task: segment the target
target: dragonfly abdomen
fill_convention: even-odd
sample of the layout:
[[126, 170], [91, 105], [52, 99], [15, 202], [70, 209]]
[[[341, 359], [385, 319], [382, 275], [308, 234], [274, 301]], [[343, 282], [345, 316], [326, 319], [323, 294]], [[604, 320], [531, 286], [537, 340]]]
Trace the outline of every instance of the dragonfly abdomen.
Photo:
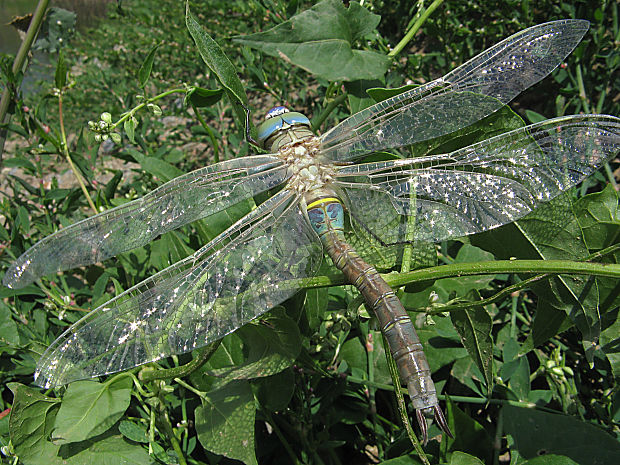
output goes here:
[[344, 207], [337, 197], [326, 196], [309, 203], [307, 207], [308, 217], [313, 228], [320, 238], [328, 254], [337, 268], [343, 272], [349, 282], [356, 286], [376, 315], [388, 343], [389, 349], [397, 364], [400, 376], [407, 386], [425, 442], [427, 437], [425, 416], [433, 416], [446, 433], [451, 434], [437, 400], [435, 387], [431, 377], [430, 369], [421, 344], [411, 320], [399, 299], [374, 267], [365, 262], [344, 239]]

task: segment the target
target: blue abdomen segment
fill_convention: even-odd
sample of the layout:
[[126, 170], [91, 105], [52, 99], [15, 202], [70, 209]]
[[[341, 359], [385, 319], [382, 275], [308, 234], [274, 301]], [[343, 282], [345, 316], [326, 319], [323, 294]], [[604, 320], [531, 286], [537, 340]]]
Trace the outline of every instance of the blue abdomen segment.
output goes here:
[[344, 211], [342, 203], [336, 198], [329, 198], [318, 199], [307, 206], [307, 212], [312, 227], [321, 239], [330, 230], [336, 231], [342, 233], [344, 229]]

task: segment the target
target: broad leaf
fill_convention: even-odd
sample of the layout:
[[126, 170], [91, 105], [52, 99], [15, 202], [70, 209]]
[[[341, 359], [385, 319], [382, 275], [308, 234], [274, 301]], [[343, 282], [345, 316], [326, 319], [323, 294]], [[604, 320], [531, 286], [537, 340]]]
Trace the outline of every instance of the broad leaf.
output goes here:
[[133, 444], [123, 439], [122, 435], [116, 434], [107, 434], [107, 435], [82, 442], [69, 444], [62, 446], [59, 451], [59, 458], [62, 457], [62, 465], [73, 465], [91, 464], [112, 465], [121, 464], [128, 465], [141, 465], [154, 464], [158, 463], [150, 456], [145, 448], [138, 444]]
[[467, 450], [470, 454], [474, 454], [485, 463], [491, 463], [492, 439], [482, 425], [470, 417], [463, 411], [456, 406], [449, 397], [446, 406], [446, 416], [448, 419], [449, 425], [455, 437], [451, 438], [446, 436], [442, 439], [440, 447], [445, 455], [450, 451], [459, 451]]
[[482, 461], [476, 457], [459, 451], [455, 451], [451, 456], [450, 465], [483, 465]]
[[380, 17], [370, 12], [355, 2], [350, 2], [348, 9], [338, 0], [324, 0], [310, 9], [303, 12], [267, 31], [234, 38], [235, 41], [254, 48], [300, 67], [313, 74], [331, 81], [343, 80], [348, 81], [382, 78], [391, 63], [391, 59], [383, 54], [352, 48], [355, 42], [361, 40], [373, 31], [380, 21]]
[[203, 447], [211, 452], [244, 462], [249, 465], [257, 464], [254, 448], [254, 426], [256, 409], [254, 403], [254, 398], [249, 383], [245, 381], [234, 381], [216, 390], [208, 393], [202, 405], [195, 410], [195, 421], [198, 438]]
[[[450, 314], [451, 320], [458, 332], [464, 346], [484, 376], [487, 389], [487, 395], [490, 396], [493, 384], [493, 343], [491, 334], [492, 326], [492, 319], [482, 306], [476, 306], [471, 309], [452, 312]], [[469, 295], [477, 294], [473, 292]]]
[[138, 71], [139, 88], [144, 88], [149, 78], [151, 73], [154, 60], [155, 54], [157, 50], [161, 44], [157, 44], [150, 50], [141, 66]]
[[8, 387], [13, 391], [14, 398], [9, 421], [10, 436], [12, 444], [16, 454], [24, 464], [59, 464], [62, 462], [57, 457], [59, 446], [53, 444], [47, 440], [52, 431], [60, 400], [42, 395], [39, 391], [17, 383], [9, 383]]
[[146, 172], [155, 176], [163, 182], [169, 181], [185, 173], [174, 166], [158, 158], [147, 156], [134, 149], [128, 149], [125, 151], [136, 160]]
[[215, 75], [220, 83], [224, 88], [228, 96], [233, 104], [233, 108], [240, 121], [244, 121], [245, 117], [245, 113], [238, 103], [247, 104], [248, 101], [243, 84], [240, 81], [234, 66], [219, 46], [196, 21], [189, 8], [189, 2], [186, 9], [186, 26], [195, 43], [198, 50], [204, 62]]
[[554, 454], [566, 456], [582, 465], [607, 464], [620, 463], [620, 445], [616, 439], [601, 429], [582, 421], [560, 414], [553, 414], [532, 409], [515, 407], [507, 405], [503, 407], [504, 430], [512, 436], [516, 449], [523, 458], [534, 458], [543, 454]]
[[61, 406], [56, 417], [55, 426], [52, 436], [54, 443], [59, 445], [82, 441], [92, 438], [106, 431], [120, 419], [129, 406], [131, 395], [132, 382], [130, 377], [114, 377], [110, 381], [103, 383], [92, 381], [78, 381], [70, 384], [63, 398]]
[[265, 319], [269, 325], [253, 324], [246, 325], [237, 331], [240, 335], [249, 351], [247, 358], [244, 362], [231, 369], [227, 368], [209, 371], [216, 377], [224, 377], [226, 381], [238, 379], [250, 379], [269, 376], [280, 372], [292, 365], [300, 351], [300, 338], [299, 329], [295, 322], [282, 312], [276, 312], [272, 311]]

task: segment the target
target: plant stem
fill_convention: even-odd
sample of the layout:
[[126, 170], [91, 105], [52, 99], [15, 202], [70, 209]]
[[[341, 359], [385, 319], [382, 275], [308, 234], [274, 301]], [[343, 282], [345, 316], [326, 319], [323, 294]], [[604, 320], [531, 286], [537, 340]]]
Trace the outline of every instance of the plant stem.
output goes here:
[[[423, 311], [431, 315], [455, 311], [466, 310], [475, 307], [488, 305], [496, 302], [517, 291], [527, 287], [533, 283], [549, 277], [549, 275], [541, 274], [530, 278], [502, 289], [490, 297], [478, 301], [460, 304], [452, 304], [434, 308], [429, 311], [425, 309]], [[519, 317], [519, 313], [515, 311], [517, 319]]]
[[221, 339], [210, 344], [203, 348], [199, 349], [195, 352], [195, 358], [190, 362], [181, 366], [168, 369], [157, 370], [149, 369], [145, 369], [140, 372], [139, 377], [143, 382], [148, 382], [156, 380], [178, 378], [184, 377], [191, 373], [204, 364], [210, 358], [220, 345]]
[[[404, 389], [394, 389], [397, 401], [397, 408], [401, 417], [401, 421], [414, 448], [420, 459], [426, 465], [430, 465], [409, 420], [407, 409], [404, 398]], [[392, 380], [394, 386], [400, 386], [400, 377], [396, 363], [389, 350], [387, 340], [382, 333], [382, 338], [388, 367]], [[370, 387], [377, 387], [368, 385]]]
[[[25, 37], [20, 46], [13, 63], [12, 70], [14, 75], [24, 68], [27, 56], [37, 35], [50, 0], [39, 0], [29, 26]], [[4, 90], [0, 99], [0, 125], [7, 123], [8, 119], [7, 114], [10, 101], [10, 87], [8, 84]], [[6, 138], [6, 129], [0, 129], [0, 165], [1, 167], [3, 149]]]
[[[412, 283], [434, 281], [438, 279], [466, 276], [515, 273], [530, 274], [566, 274], [585, 275], [620, 278], [620, 265], [573, 261], [574, 260], [499, 260], [483, 262], [449, 264], [421, 269], [399, 274], [381, 274], [382, 278], [392, 287], [398, 287]], [[295, 280], [290, 284], [296, 287], [306, 289], [328, 287], [348, 284], [341, 273], [333, 274]]]
[[581, 68], [579, 64], [576, 67], [576, 75], [579, 91], [579, 96], [584, 108], [585, 113], [590, 114], [590, 109], [585, 90]]
[[315, 133], [331, 112], [339, 105], [345, 100], [348, 94], [345, 92], [332, 99], [324, 111], [317, 117], [313, 119], [312, 124], [312, 129]]
[[214, 149], [214, 162], [217, 163], [220, 161], [219, 156], [219, 146], [216, 137], [211, 129], [205, 121], [200, 112], [198, 108], [192, 103], [192, 108], [199, 122], [203, 128], [207, 133], [211, 141], [212, 145]]
[[295, 454], [291, 447], [289, 443], [284, 436], [282, 432], [269, 411], [265, 409], [261, 409], [261, 411], [266, 418], [268, 423], [273, 429], [278, 438], [289, 456], [293, 464], [297, 465], [301, 463]]
[[62, 103], [63, 99], [62, 90], [59, 90], [58, 99], [59, 114], [59, 118], [61, 133], [62, 150], [83, 192], [86, 199], [89, 204], [95, 215], [99, 213], [98, 212], [87, 190], [82, 177], [73, 162], [69, 154], [67, 141], [66, 134], [64, 126], [64, 120], [63, 116]]
[[561, 274], [570, 274], [600, 276], [615, 278], [620, 278], [620, 265], [584, 262], [568, 260], [500, 260], [494, 261], [444, 265], [413, 271], [407, 273], [382, 275], [391, 287], [400, 286], [414, 282], [433, 281], [440, 278], [492, 274], [515, 273], [538, 274], [542, 273]]
[[119, 126], [119, 125], [132, 116], [139, 110], [143, 108], [149, 104], [154, 102], [162, 98], [175, 93], [186, 93], [188, 89], [182, 88], [175, 88], [169, 90], [150, 98], [144, 100], [143, 102], [121, 116], [121, 118], [110, 127], [110, 132]]
[[168, 413], [162, 406], [160, 417], [159, 415], [160, 424], [177, 455], [179, 461], [179, 465], [187, 465], [183, 452], [181, 449], [178, 439], [177, 439], [171, 424]]
[[396, 45], [392, 51], [388, 53], [388, 56], [393, 57], [400, 53], [404, 48], [410, 41], [414, 36], [426, 20], [443, 2], [443, 0], [435, 0], [420, 16], [400, 42]]

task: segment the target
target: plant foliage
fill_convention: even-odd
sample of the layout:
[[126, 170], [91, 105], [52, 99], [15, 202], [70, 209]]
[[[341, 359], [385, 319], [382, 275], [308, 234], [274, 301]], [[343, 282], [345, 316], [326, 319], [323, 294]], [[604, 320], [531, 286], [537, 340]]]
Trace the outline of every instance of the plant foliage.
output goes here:
[[[611, 168], [514, 224], [479, 235], [415, 250], [413, 264], [430, 266], [441, 260], [445, 277], [416, 279], [424, 270], [404, 271], [388, 260], [384, 265], [400, 272], [385, 275], [416, 323], [455, 438], [442, 437], [433, 425], [425, 456], [415, 454], [398, 412], [382, 338], [356, 293], [327, 262], [301, 293], [222, 340], [206, 363], [188, 374], [156, 379], [160, 371], [202, 358], [204, 351], [169, 358], [139, 374], [137, 368], [99, 381], [80, 381], [44, 394], [32, 382], [38, 356], [65, 329], [94, 307], [195, 251], [265, 199], [255, 199], [156, 239], [150, 244], [95, 265], [47, 277], [17, 291], [0, 287], [0, 359], [3, 384], [0, 429], [3, 463], [45, 464], [110, 463], [327, 463], [571, 464], [617, 463], [620, 459], [619, 275], [573, 274], [583, 261], [617, 265], [620, 256], [618, 200]], [[590, 19], [592, 29], [562, 67], [511, 105], [529, 122], [578, 112], [620, 114], [618, 5], [605, 1], [544, 2], [447, 0], [421, 22], [422, 13], [432, 2], [392, 0], [362, 2], [253, 0], [192, 2], [150, 1], [114, 3], [99, 25], [60, 47], [51, 30], [67, 30], [48, 20], [50, 57], [56, 66], [38, 94], [16, 94], [22, 75], [12, 73], [8, 56], [0, 59], [2, 86], [15, 91], [0, 179], [0, 263], [2, 275], [13, 260], [40, 239], [95, 212], [125, 203], [182, 174], [216, 161], [247, 155], [243, 104], [262, 111], [281, 103], [313, 116], [313, 125], [321, 132], [397, 88], [429, 81], [518, 30], [557, 18]], [[445, 152], [523, 125], [523, 119], [505, 108], [473, 127], [409, 150], [408, 156]], [[419, 31], [396, 57], [388, 55], [395, 44], [421, 23]], [[549, 268], [537, 268], [536, 261], [545, 259]], [[53, 18], [71, 18], [56, 9]], [[560, 259], [565, 268], [551, 268]]]

